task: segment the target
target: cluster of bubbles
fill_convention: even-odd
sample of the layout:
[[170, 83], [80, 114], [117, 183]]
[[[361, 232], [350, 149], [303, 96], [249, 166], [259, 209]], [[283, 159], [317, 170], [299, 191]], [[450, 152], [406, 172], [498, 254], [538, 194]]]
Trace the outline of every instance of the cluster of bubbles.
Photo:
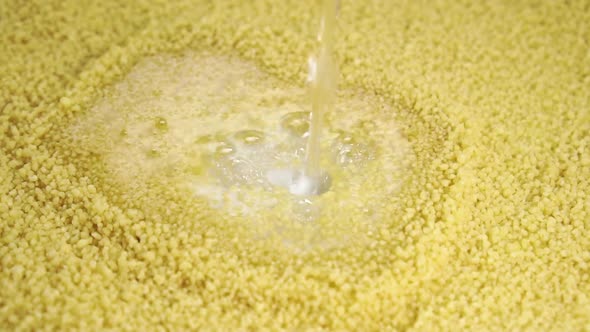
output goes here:
[[[189, 53], [181, 57], [161, 56], [145, 59], [121, 83], [116, 85], [68, 130], [74, 142], [91, 152], [102, 156], [115, 181], [133, 197], [143, 191], [156, 194], [162, 185], [178, 193], [194, 195], [195, 203], [207, 203], [216, 218], [245, 227], [258, 238], [260, 234], [289, 243], [298, 248], [311, 244], [327, 247], [349, 242], [351, 238], [362, 240], [381, 218], [403, 179], [406, 162], [407, 142], [399, 133], [393, 118], [394, 111], [378, 97], [344, 90], [333, 106], [340, 112], [327, 112], [312, 120], [323, 119], [321, 140], [313, 140], [308, 99], [302, 89], [285, 84], [261, 72], [254, 66], [236, 59], [207, 54]], [[312, 169], [307, 147], [313, 141], [320, 141], [321, 151], [319, 161], [316, 153]]]
[[[305, 151], [305, 142], [309, 135], [310, 117], [309, 112], [291, 112], [284, 115], [279, 122], [282, 130], [277, 133], [250, 129], [225, 134], [221, 133], [210, 134], [198, 137], [195, 142], [200, 148], [205, 150], [204, 167], [201, 171], [205, 171], [207, 176], [214, 176], [223, 186], [258, 186], [268, 190], [273, 190], [279, 187], [289, 188], [297, 183], [297, 178], [301, 176], [301, 172]], [[338, 131], [329, 147], [330, 162], [341, 167], [360, 165], [375, 158], [375, 151], [369, 142], [359, 142], [350, 132]], [[324, 173], [321, 180], [321, 188], [312, 194], [320, 194], [329, 190], [331, 179], [328, 174]], [[164, 127], [158, 119], [157, 126]]]

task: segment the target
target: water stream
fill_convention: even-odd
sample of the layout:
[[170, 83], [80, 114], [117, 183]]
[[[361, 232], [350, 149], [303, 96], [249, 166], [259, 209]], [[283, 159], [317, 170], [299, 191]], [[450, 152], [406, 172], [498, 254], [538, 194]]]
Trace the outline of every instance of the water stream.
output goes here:
[[337, 7], [337, 0], [324, 0], [322, 3], [322, 17], [318, 37], [319, 47], [317, 53], [309, 59], [309, 78], [312, 109], [310, 120], [310, 128], [307, 146], [304, 175], [312, 179], [316, 182], [316, 187], [320, 185], [317, 182], [322, 178], [322, 171], [320, 163], [321, 153], [321, 143], [322, 121], [324, 114], [332, 111], [334, 107], [334, 102], [336, 93], [338, 72], [333, 53], [335, 34], [336, 13]]
[[[294, 168], [273, 170], [269, 172], [269, 179], [271, 183], [288, 188], [291, 193], [300, 196], [311, 196], [321, 194], [329, 190], [331, 183], [331, 176], [321, 167], [322, 153], [322, 123], [325, 115], [333, 111], [336, 94], [338, 72], [333, 53], [335, 37], [335, 26], [338, 7], [338, 0], [323, 0], [321, 4], [321, 17], [318, 35], [318, 46], [316, 52], [309, 59], [308, 83], [310, 92], [311, 110], [310, 114], [291, 114], [286, 120], [288, 125], [302, 129], [303, 137], [307, 139], [303, 169]], [[310, 119], [305, 119], [306, 115]]]

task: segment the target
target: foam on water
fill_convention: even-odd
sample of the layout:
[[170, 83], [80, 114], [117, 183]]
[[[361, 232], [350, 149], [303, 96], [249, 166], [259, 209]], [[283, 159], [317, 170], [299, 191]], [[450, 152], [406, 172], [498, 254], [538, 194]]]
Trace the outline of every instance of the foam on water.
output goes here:
[[318, 177], [311, 182], [302, 176], [306, 159], [305, 151], [310, 127], [310, 108], [304, 87], [289, 85], [263, 73], [251, 64], [231, 58], [207, 54], [188, 53], [181, 57], [161, 56], [145, 59], [122, 81], [111, 89], [70, 131], [73, 139], [90, 151], [102, 155], [115, 180], [130, 191], [160, 190], [153, 183], [161, 182], [194, 196], [195, 201], [206, 201], [215, 215], [248, 228], [256, 238], [277, 238], [288, 247], [304, 250], [317, 246], [329, 247], [363, 239], [379, 222], [380, 215], [395, 201], [395, 194], [403, 176], [408, 154], [407, 143], [397, 132], [391, 107], [383, 103], [377, 97], [344, 91], [334, 105], [342, 114], [326, 113], [324, 117], [325, 128], [321, 143], [322, 155]]

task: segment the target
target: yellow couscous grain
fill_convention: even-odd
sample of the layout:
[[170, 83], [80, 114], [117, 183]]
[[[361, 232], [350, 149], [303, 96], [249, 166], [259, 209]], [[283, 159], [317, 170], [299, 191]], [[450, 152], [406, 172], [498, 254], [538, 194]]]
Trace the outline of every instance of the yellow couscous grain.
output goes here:
[[[374, 94], [382, 104], [392, 105], [392, 115], [408, 142], [413, 156], [406, 181], [384, 209], [380, 222], [361, 243], [295, 253], [272, 241], [259, 241], [239, 225], [217, 219], [206, 207], [160, 179], [149, 179], [124, 190], [112, 178], [107, 158], [73, 142], [67, 131], [143, 59], [162, 54], [213, 52], [249, 61], [274, 78], [297, 85], [305, 81], [305, 61], [313, 47], [317, 17], [313, 1], [111, 1], [4, 0], [0, 6], [0, 286], [0, 330], [204, 330], [497, 331], [588, 331], [590, 326], [590, 7], [586, 0], [556, 1], [342, 1], [336, 51], [341, 73], [341, 88]], [[149, 123], [167, 133], [172, 122], [150, 119]]]

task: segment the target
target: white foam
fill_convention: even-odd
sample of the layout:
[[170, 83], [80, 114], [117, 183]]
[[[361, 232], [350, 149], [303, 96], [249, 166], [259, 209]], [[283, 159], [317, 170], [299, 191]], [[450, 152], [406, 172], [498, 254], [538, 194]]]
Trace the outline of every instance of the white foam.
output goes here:
[[305, 174], [300, 170], [290, 169], [272, 169], [267, 172], [267, 180], [273, 185], [286, 188], [292, 194], [299, 196], [309, 196], [322, 194], [329, 189], [330, 183], [330, 178], [326, 173], [322, 173], [320, 176], [316, 177], [309, 176]]

